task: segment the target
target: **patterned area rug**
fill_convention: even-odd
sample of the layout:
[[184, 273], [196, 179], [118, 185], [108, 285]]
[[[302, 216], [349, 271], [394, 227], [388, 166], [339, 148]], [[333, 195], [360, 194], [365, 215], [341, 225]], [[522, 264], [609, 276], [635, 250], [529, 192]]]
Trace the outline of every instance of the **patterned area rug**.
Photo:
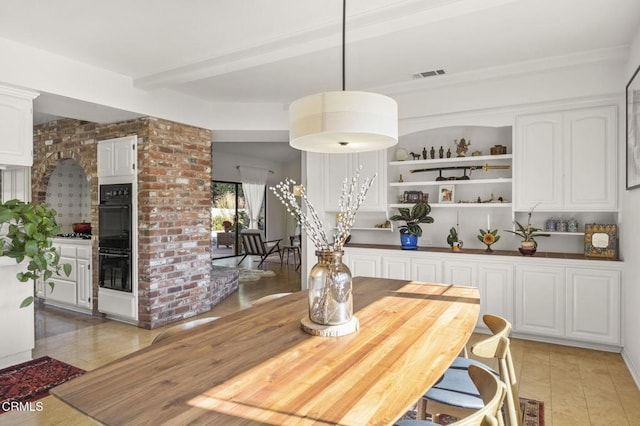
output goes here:
[[[521, 411], [523, 414], [523, 421], [522, 426], [544, 426], [544, 402], [525, 398], [519, 398]], [[453, 423], [459, 419], [455, 417], [445, 414], [440, 414], [436, 416], [435, 423], [442, 425], [448, 425]], [[416, 419], [416, 413], [415, 408], [407, 413], [401, 419]]]
[[273, 277], [276, 275], [274, 271], [270, 270], [251, 269], [239, 268], [240, 273], [239, 276], [239, 282], [248, 282], [257, 281], [263, 277]]
[[47, 356], [46, 356], [0, 370], [0, 413], [5, 412], [4, 407], [10, 407], [10, 402], [28, 402], [37, 400], [48, 395], [50, 389], [71, 379], [85, 373], [85, 371]]

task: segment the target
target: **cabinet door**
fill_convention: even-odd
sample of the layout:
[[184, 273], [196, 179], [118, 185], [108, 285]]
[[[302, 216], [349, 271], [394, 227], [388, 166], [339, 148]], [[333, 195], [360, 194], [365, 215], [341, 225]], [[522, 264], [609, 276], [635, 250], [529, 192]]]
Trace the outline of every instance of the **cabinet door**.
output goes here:
[[606, 107], [590, 108], [564, 113], [565, 173], [565, 209], [572, 210], [604, 210], [615, 209], [617, 205], [616, 188], [617, 178], [616, 165], [617, 157], [616, 140], [617, 130], [616, 107]]
[[109, 177], [113, 176], [114, 163], [114, 152], [113, 154], [114, 147], [112, 142], [108, 141], [100, 141], [97, 146], [97, 169], [98, 177]]
[[457, 285], [478, 287], [477, 278], [477, 266], [474, 262], [454, 261], [444, 261], [444, 282], [448, 284], [453, 284]]
[[387, 202], [386, 158], [386, 150], [380, 150], [361, 153], [352, 154], [353, 157], [351, 161], [352, 169], [350, 176], [355, 175], [357, 169], [362, 166], [360, 173], [359, 188], [363, 185], [366, 178], [371, 178], [375, 175], [377, 175], [371, 186], [363, 203], [360, 208], [361, 211], [385, 211]]
[[410, 276], [410, 261], [407, 257], [387, 256], [382, 256], [382, 278], [408, 280]]
[[564, 337], [565, 290], [564, 268], [537, 266], [516, 266], [515, 305], [516, 318], [514, 331], [553, 337]]
[[131, 138], [126, 138], [114, 141], [113, 148], [113, 176], [126, 176], [135, 174], [135, 139]]
[[48, 282], [52, 282], [54, 285], [53, 289], [47, 283], [45, 286], [45, 299], [65, 303], [71, 305], [75, 305], [77, 302], [76, 285], [76, 281], [69, 281], [55, 278], [51, 278]]
[[33, 134], [32, 100], [14, 96], [0, 92], [0, 164], [4, 165], [19, 166], [32, 166]]
[[92, 307], [91, 306], [92, 290], [91, 281], [92, 283], [90, 266], [91, 262], [90, 260], [82, 259], [78, 259], [77, 262], [77, 305], [88, 308]]
[[340, 197], [342, 185], [345, 178], [350, 175], [352, 157], [348, 154], [322, 154], [323, 190], [323, 201], [325, 211], [338, 211], [338, 201]]
[[494, 263], [482, 263], [478, 265], [478, 284], [481, 302], [480, 315], [478, 321], [478, 326], [487, 329], [482, 319], [483, 314], [490, 314], [499, 316], [513, 323], [513, 291], [514, 269], [512, 264]]
[[514, 201], [516, 210], [528, 210], [539, 203], [538, 209], [562, 210], [563, 206], [563, 168], [562, 117], [560, 113], [521, 116], [516, 119], [514, 151], [514, 176], [515, 180]]
[[567, 286], [566, 290], [567, 304], [567, 337], [582, 341], [619, 345], [620, 341], [620, 273], [616, 271], [568, 268], [566, 272]]
[[410, 261], [411, 274], [409, 279], [423, 282], [436, 283], [443, 281], [441, 280], [442, 260], [429, 259], [413, 258]]
[[370, 277], [380, 277], [381, 261], [381, 256], [360, 254], [349, 254], [348, 258], [349, 264], [348, 265], [353, 277], [361, 276]]

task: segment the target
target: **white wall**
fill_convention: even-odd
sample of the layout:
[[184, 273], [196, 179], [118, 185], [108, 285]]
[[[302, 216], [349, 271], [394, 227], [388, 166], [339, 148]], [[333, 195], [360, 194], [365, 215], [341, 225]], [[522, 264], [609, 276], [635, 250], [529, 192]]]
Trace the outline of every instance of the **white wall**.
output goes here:
[[[622, 197], [622, 223], [620, 231], [621, 252], [624, 258], [623, 291], [623, 356], [634, 377], [636, 383], [640, 388], [640, 255], [640, 247], [637, 242], [637, 238], [640, 234], [640, 188], [629, 191], [625, 191]], [[640, 64], [640, 29], [630, 50], [629, 60], [626, 70], [626, 83]], [[623, 132], [620, 154], [626, 153], [625, 137]], [[624, 186], [624, 175], [620, 183]], [[623, 126], [625, 122], [623, 114], [622, 120]], [[623, 158], [621, 163], [625, 164]]]
[[236, 166], [240, 165], [264, 168], [275, 172], [268, 175], [267, 186], [267, 239], [278, 239], [282, 238], [284, 243], [288, 243], [288, 236], [292, 234], [287, 229], [288, 222], [286, 211], [280, 202], [268, 188], [274, 186], [288, 177], [298, 181], [300, 180], [300, 161], [280, 162], [269, 161], [259, 157], [260, 153], [256, 152], [251, 155], [240, 155], [222, 152], [216, 152], [215, 143], [213, 145], [213, 156], [212, 178], [218, 180], [237, 182], [242, 182]]

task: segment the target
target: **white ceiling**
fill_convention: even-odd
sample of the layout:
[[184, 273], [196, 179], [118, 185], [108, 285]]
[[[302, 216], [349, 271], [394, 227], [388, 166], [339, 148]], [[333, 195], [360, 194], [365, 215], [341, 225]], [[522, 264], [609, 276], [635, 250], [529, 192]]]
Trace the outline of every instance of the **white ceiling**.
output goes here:
[[[340, 58], [342, 2], [338, 0], [167, 0], [141, 1], [121, 0], [99, 1], [73, 0], [42, 1], [34, 0], [0, 0], [0, 37], [48, 51], [130, 77], [133, 85], [146, 90], [173, 90], [212, 102], [264, 102], [288, 104], [296, 98], [321, 91], [340, 89]], [[411, 88], [413, 73], [443, 68], [447, 75], [430, 78], [444, 81], [462, 75], [486, 75], [502, 68], [570, 54], [623, 48], [629, 45], [640, 24], [640, 0], [349, 0], [347, 4], [347, 49], [346, 53], [347, 89], [380, 91], [388, 94], [400, 88]], [[59, 102], [62, 116], [72, 100], [49, 99], [45, 96], [35, 102], [36, 115], [40, 102]], [[108, 114], [108, 109], [91, 106], [92, 115]]]

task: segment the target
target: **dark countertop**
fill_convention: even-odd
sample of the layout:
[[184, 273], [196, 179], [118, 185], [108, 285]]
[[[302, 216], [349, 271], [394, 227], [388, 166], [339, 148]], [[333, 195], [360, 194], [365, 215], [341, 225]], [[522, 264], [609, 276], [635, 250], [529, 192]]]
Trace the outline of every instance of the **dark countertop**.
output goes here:
[[[483, 249], [463, 249], [457, 252], [452, 251], [450, 248], [442, 247], [418, 247], [418, 250], [406, 250], [413, 252], [446, 253], [463, 255], [468, 254], [494, 256], [509, 256], [535, 258], [562, 259], [587, 260], [620, 261], [620, 259], [604, 259], [587, 257], [582, 253], [541, 252], [536, 252], [534, 256], [523, 256], [519, 251], [501, 250], [494, 250], [490, 253]], [[404, 251], [400, 245], [366, 244], [347, 244], [345, 248], [363, 248]]]

